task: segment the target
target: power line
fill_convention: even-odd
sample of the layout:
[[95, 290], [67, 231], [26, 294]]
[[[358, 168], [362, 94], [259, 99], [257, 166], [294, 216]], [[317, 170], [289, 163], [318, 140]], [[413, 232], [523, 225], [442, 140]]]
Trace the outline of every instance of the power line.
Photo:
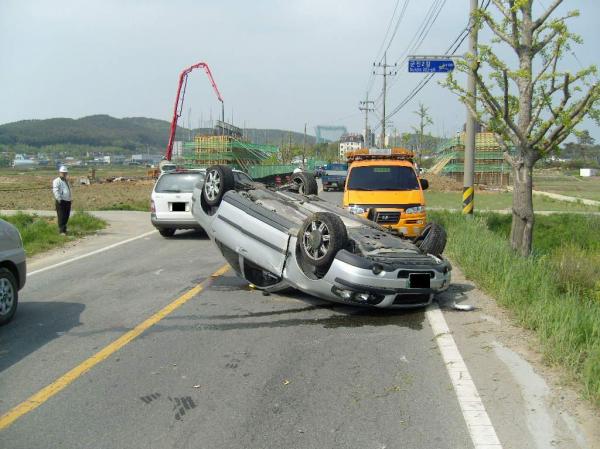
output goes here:
[[384, 52], [384, 54], [388, 51], [392, 43], [399, 28], [399, 26], [405, 14], [407, 7], [409, 3], [409, 0], [405, 0], [402, 10], [399, 15], [392, 35]]
[[[416, 52], [424, 40], [427, 36], [445, 4], [446, 0], [434, 0], [430, 6], [424, 18], [411, 39], [405, 50], [398, 59], [397, 61], [401, 66], [407, 59], [409, 54]], [[379, 102], [381, 99], [381, 94], [375, 101], [379, 106]], [[390, 88], [394, 86], [397, 82], [397, 80], [391, 83]]]
[[[396, 0], [396, 1], [392, 15], [390, 18], [387, 29], [378, 51], [377, 51], [375, 59], [381, 62], [381, 58], [379, 57], [387, 39], [390, 30], [397, 10], [400, 0]], [[374, 80], [374, 76], [375, 75], [371, 74], [368, 82], [367, 83], [367, 92], [369, 92], [372, 88]]]
[[[430, 81], [433, 77], [435, 73], [431, 73], [422, 78], [419, 82], [413, 89], [390, 114], [385, 117], [386, 120], [390, 118], [396, 114], [418, 94]], [[454, 55], [469, 34], [472, 26], [469, 25], [465, 27], [446, 51], [446, 54]], [[482, 0], [481, 6], [483, 10], [487, 10], [491, 1], [492, 0], [488, 0], [484, 8], [483, 6], [484, 0]]]

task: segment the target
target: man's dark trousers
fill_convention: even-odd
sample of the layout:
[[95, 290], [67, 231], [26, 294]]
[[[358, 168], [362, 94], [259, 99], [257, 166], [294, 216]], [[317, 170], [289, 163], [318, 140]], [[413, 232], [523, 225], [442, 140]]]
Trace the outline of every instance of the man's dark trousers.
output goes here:
[[67, 233], [67, 224], [70, 216], [71, 206], [71, 202], [62, 200], [63, 201], [57, 201], [55, 202], [57, 214], [59, 231], [61, 233]]

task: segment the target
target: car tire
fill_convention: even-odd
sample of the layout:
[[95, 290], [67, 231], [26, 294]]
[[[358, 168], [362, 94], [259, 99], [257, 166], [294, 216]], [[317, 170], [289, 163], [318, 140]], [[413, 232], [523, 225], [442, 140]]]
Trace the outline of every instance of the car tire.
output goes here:
[[442, 254], [445, 248], [447, 241], [447, 236], [446, 232], [442, 226], [433, 222], [431, 222], [426, 225], [421, 234], [415, 241], [416, 246], [424, 253], [438, 256]]
[[223, 165], [216, 165], [209, 167], [206, 171], [206, 175], [204, 184], [202, 190], [202, 196], [207, 205], [212, 207], [219, 206], [223, 196], [228, 191], [234, 189], [235, 183], [233, 172], [231, 167]]
[[299, 249], [299, 253], [303, 261], [316, 268], [321, 270], [329, 268], [338, 251], [346, 247], [348, 242], [347, 230], [342, 220], [338, 215], [328, 212], [317, 212], [305, 220], [302, 225], [297, 236], [297, 244]]
[[312, 174], [305, 172], [299, 172], [292, 175], [291, 181], [298, 186], [299, 193], [305, 195], [318, 195], [318, 186], [315, 178]]
[[9, 270], [5, 268], [0, 268], [0, 325], [3, 325], [9, 322], [15, 315], [18, 303], [18, 287], [16, 279], [13, 273]]
[[175, 234], [176, 230], [177, 229], [171, 228], [160, 228], [159, 231], [160, 235], [166, 238], [170, 238], [171, 237]]

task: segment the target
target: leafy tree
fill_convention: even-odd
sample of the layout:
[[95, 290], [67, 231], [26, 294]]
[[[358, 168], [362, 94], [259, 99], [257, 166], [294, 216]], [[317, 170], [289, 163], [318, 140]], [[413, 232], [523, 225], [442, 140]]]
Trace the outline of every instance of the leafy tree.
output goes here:
[[[476, 99], [460, 86], [451, 74], [445, 82], [491, 131], [495, 132], [506, 157], [512, 168], [513, 192], [511, 246], [525, 257], [531, 252], [534, 217], [532, 197], [532, 170], [538, 160], [557, 150], [559, 145], [573, 132], [575, 127], [588, 115], [598, 121], [600, 113], [597, 107], [600, 96], [599, 84], [590, 80], [596, 75], [596, 66], [591, 66], [575, 72], [562, 68], [561, 61], [573, 44], [581, 44], [581, 38], [568, 30], [566, 21], [579, 15], [578, 11], [571, 11], [560, 17], [551, 17], [563, 0], [554, 0], [537, 18], [533, 17], [532, 0], [491, 0], [498, 14], [494, 15], [488, 10], [478, 9], [473, 16], [474, 27], [487, 26], [495, 36], [491, 43], [478, 45], [479, 57], [468, 56], [464, 62], [456, 64], [459, 70], [474, 74], [478, 94]], [[497, 51], [500, 46], [509, 49], [518, 64], [512, 66], [508, 58], [502, 60]], [[483, 106], [475, 111], [475, 104]], [[511, 146], [516, 150], [510, 154]]]
[[428, 108], [421, 103], [419, 103], [419, 108], [415, 111], [412, 112], [419, 117], [419, 122], [418, 126], [412, 126], [412, 129], [417, 133], [418, 137], [418, 155], [419, 166], [422, 162], [423, 140], [424, 132], [426, 127], [433, 124], [433, 121], [431, 117], [428, 113]]
[[586, 162], [588, 158], [589, 149], [595, 143], [595, 139], [591, 136], [588, 130], [583, 130], [577, 134], [577, 143], [579, 147], [583, 161]]

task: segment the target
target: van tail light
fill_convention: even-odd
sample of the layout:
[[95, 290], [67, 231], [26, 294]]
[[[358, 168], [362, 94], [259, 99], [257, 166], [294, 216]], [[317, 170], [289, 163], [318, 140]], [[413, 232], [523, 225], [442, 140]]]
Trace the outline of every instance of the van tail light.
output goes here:
[[151, 212], [154, 213], [156, 212], [155, 204], [153, 200], [151, 200], [150, 209], [151, 207]]

